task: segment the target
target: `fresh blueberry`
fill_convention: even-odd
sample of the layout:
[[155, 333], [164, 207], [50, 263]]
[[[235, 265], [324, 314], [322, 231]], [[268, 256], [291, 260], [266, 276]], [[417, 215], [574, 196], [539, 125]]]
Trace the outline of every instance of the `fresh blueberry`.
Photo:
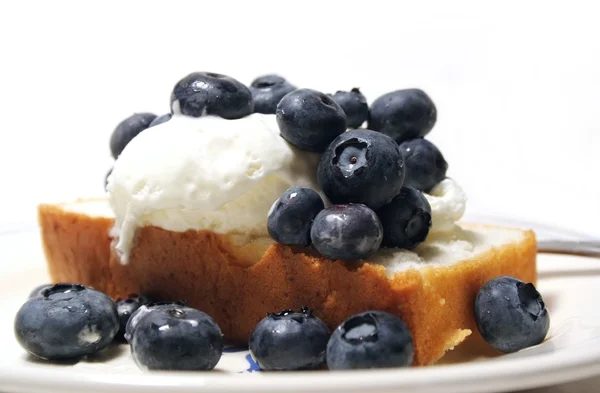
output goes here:
[[303, 370], [320, 368], [325, 362], [325, 352], [330, 333], [325, 323], [315, 316], [308, 309], [304, 308], [299, 313], [291, 310], [285, 310], [280, 313], [270, 314], [258, 323], [251, 335], [249, 341], [249, 348], [252, 355], [263, 370]]
[[394, 315], [380, 311], [368, 311], [353, 316], [344, 321], [333, 333], [327, 345], [327, 364], [330, 370], [388, 368], [409, 366], [413, 363], [414, 352], [412, 336], [409, 330], [403, 321]]
[[206, 314], [190, 307], [172, 305], [152, 309], [139, 320], [130, 341], [133, 358], [140, 368], [152, 370], [212, 370], [218, 362], [222, 354], [223, 348], [223, 338], [220, 328], [212, 318]]
[[365, 97], [358, 88], [353, 88], [350, 92], [342, 91], [338, 91], [332, 95], [332, 99], [340, 105], [344, 111], [347, 117], [347, 128], [358, 128], [368, 119], [369, 108]]
[[403, 187], [399, 195], [393, 199], [390, 203], [381, 208], [377, 213], [382, 223], [384, 232], [383, 239], [383, 245], [389, 247], [395, 247], [407, 249], [412, 249], [425, 240], [432, 224], [430, 204], [420, 191], [409, 187]]
[[166, 113], [168, 114], [165, 114], [158, 116], [150, 123], [149, 128], [157, 125], [162, 124], [168, 121], [172, 118], [172, 114], [170, 113]]
[[296, 90], [296, 87], [280, 76], [271, 74], [272, 75], [265, 75], [257, 78], [251, 83], [250, 90], [252, 93], [254, 104], [254, 112], [266, 114], [275, 114], [278, 104], [284, 96], [292, 91]]
[[311, 229], [311, 239], [314, 246], [323, 256], [333, 259], [347, 260], [366, 259], [378, 250], [383, 238], [383, 230], [382, 225], [376, 214], [366, 206], [361, 204], [349, 204], [347, 205], [335, 205], [323, 210], [316, 216]]
[[127, 298], [119, 300], [116, 303], [120, 326], [115, 338], [116, 341], [122, 342], [126, 341], [124, 336], [125, 334], [127, 324], [132, 314], [142, 306], [149, 304], [150, 302], [148, 298], [144, 296], [132, 295]]
[[474, 306], [474, 314], [479, 331], [485, 340], [494, 348], [505, 353], [510, 353], [539, 344], [545, 339], [549, 329], [550, 320], [545, 304], [541, 296], [533, 284], [524, 282], [513, 277], [503, 276], [492, 279], [484, 284], [476, 295]]
[[236, 119], [244, 117], [253, 112], [253, 104], [251, 92], [245, 85], [235, 79], [228, 76], [209, 72], [194, 72], [181, 79], [174, 87], [171, 97], [171, 108], [173, 113], [195, 117], [199, 117], [206, 114], [218, 116], [227, 119]]
[[439, 149], [432, 143], [424, 139], [419, 138], [403, 142], [400, 146], [400, 150], [404, 158], [406, 169], [406, 177], [404, 183], [405, 186], [412, 187], [427, 192], [445, 178], [448, 167], [447, 163]]
[[351, 130], [340, 135], [329, 146], [321, 158], [318, 168], [318, 183], [332, 203], [362, 203], [373, 209], [377, 209], [391, 201], [395, 196], [399, 194], [403, 184], [405, 174], [403, 157], [397, 144], [389, 136], [370, 130]]
[[168, 309], [174, 307], [184, 307], [186, 306], [185, 302], [177, 301], [179, 302], [151, 302], [147, 304], [142, 305], [133, 312], [131, 314], [126, 324], [125, 329], [124, 336], [125, 340], [131, 343], [131, 339], [139, 321], [146, 315], [151, 311], [157, 309]]
[[435, 124], [437, 117], [437, 110], [431, 98], [424, 92], [418, 89], [406, 89], [388, 93], [380, 97], [372, 103], [369, 114], [368, 128], [381, 132], [390, 136], [399, 143], [414, 138], [423, 137], [428, 134]]
[[119, 123], [113, 132], [110, 139], [110, 148], [112, 157], [116, 159], [121, 153], [129, 142], [136, 136], [143, 131], [148, 128], [151, 123], [156, 117], [156, 115], [151, 113], [135, 113]]
[[42, 296], [42, 292], [44, 289], [54, 286], [51, 284], [43, 284], [34, 288], [30, 293], [28, 298], [30, 299], [33, 298], [40, 296]]
[[317, 192], [309, 188], [293, 187], [284, 192], [280, 198], [274, 203], [267, 217], [267, 226], [270, 236], [279, 243], [289, 245], [310, 245], [310, 231], [313, 220], [320, 211], [324, 209], [324, 204], [322, 199]]
[[109, 176], [110, 176], [113, 170], [112, 166], [107, 173], [106, 173], [104, 181], [104, 186], [105, 192], [107, 189]]
[[309, 89], [298, 89], [289, 93], [281, 99], [277, 107], [276, 114], [277, 121], [282, 137], [295, 146], [303, 150], [314, 152], [323, 152], [332, 141], [346, 130], [346, 116], [342, 108], [330, 97], [320, 92]]
[[79, 358], [97, 352], [110, 344], [119, 328], [119, 323], [116, 308], [114, 302], [104, 294], [80, 285], [70, 284], [57, 284], [43, 289], [39, 296], [30, 299], [21, 307], [16, 316], [14, 325], [15, 335], [20, 345], [30, 353], [40, 358], [56, 360], [61, 359]]

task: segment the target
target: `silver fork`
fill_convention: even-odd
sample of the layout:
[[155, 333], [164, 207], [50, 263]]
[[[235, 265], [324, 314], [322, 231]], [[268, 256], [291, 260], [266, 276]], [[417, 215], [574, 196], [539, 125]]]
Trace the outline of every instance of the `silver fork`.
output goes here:
[[546, 240], [538, 240], [538, 252], [543, 253], [550, 253], [569, 254], [587, 256], [596, 257], [600, 257], [600, 240], [567, 240], [550, 239]]

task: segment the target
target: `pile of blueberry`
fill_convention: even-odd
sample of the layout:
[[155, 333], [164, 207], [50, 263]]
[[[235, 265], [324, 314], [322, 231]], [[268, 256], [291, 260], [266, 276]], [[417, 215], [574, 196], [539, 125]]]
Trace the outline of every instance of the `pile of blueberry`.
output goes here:
[[[115, 302], [102, 293], [81, 285], [63, 283], [54, 285], [44, 285], [35, 289], [15, 316], [15, 336], [23, 348], [36, 357], [49, 360], [78, 359], [95, 353], [114, 343], [128, 342], [135, 362], [143, 370], [213, 370], [223, 354], [224, 341], [220, 328], [210, 316], [181, 302], [150, 302], [146, 297], [134, 295], [126, 299]], [[411, 366], [414, 355], [412, 335], [403, 321], [392, 314], [373, 310], [351, 316], [331, 333], [326, 325], [306, 307], [297, 312], [290, 310], [269, 314], [257, 324], [249, 339], [250, 352], [262, 370], [302, 370], [326, 368], [331, 370], [400, 367]], [[534, 286], [511, 277], [499, 277], [488, 282], [481, 288], [474, 303], [474, 311], [479, 331], [487, 342], [500, 351], [510, 353], [541, 343], [546, 336], [549, 326], [549, 317], [542, 298]]]

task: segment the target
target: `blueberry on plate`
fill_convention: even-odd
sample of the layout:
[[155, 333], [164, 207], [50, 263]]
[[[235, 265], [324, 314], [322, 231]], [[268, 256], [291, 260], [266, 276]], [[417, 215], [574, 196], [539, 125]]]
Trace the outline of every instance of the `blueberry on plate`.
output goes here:
[[354, 88], [350, 91], [338, 91], [332, 95], [332, 99], [340, 105], [344, 111], [347, 117], [347, 128], [359, 128], [368, 118], [369, 109], [366, 98], [360, 91], [358, 88]]
[[548, 312], [541, 296], [532, 283], [526, 283], [513, 277], [503, 276], [492, 279], [485, 283], [478, 292], [474, 304], [474, 314], [479, 331], [486, 342], [496, 349], [505, 353], [510, 353], [539, 344], [544, 340], [548, 332], [550, 322]]
[[327, 352], [326, 356], [327, 364], [330, 370], [388, 368], [409, 366], [413, 363], [414, 353], [412, 335], [403, 321], [395, 315], [381, 311], [368, 311], [350, 317], [339, 326], [333, 333], [327, 345]]
[[119, 328], [119, 323], [116, 308], [114, 302], [104, 294], [80, 285], [63, 283], [44, 288], [39, 296], [29, 299], [19, 310], [15, 319], [14, 329], [16, 338], [19, 343], [26, 351], [39, 358], [55, 360], [78, 358], [95, 353], [109, 345], [112, 341]]
[[379, 249], [383, 236], [383, 230], [381, 222], [373, 210], [362, 204], [349, 204], [347, 205], [335, 205], [323, 210], [316, 216], [311, 229], [311, 241], [318, 252], [329, 259], [349, 260], [364, 259], [369, 257]]
[[439, 149], [432, 143], [424, 139], [419, 138], [407, 141], [400, 144], [400, 150], [404, 158], [406, 169], [406, 176], [403, 184], [408, 187], [412, 187], [425, 192], [430, 190], [445, 178], [448, 167], [447, 163]]
[[253, 103], [251, 91], [243, 84], [235, 79], [228, 76], [209, 72], [194, 72], [181, 79], [174, 87], [171, 96], [171, 108], [173, 113], [195, 117], [199, 117], [206, 114], [218, 116], [227, 119], [238, 119], [253, 113]]
[[276, 114], [277, 121], [282, 137], [295, 146], [303, 150], [314, 152], [323, 152], [332, 141], [346, 130], [346, 116], [342, 108], [330, 97], [320, 92], [310, 89], [298, 89], [289, 93], [282, 98], [277, 107]]
[[382, 244], [387, 247], [394, 247], [408, 249], [413, 249], [426, 239], [432, 224], [431, 209], [430, 204], [420, 191], [409, 187], [403, 187], [399, 195], [394, 198], [390, 203], [382, 207], [377, 213], [382, 223], [384, 232]]
[[170, 302], [166, 301], [164, 302], [152, 302], [142, 305], [135, 310], [129, 317], [125, 327], [124, 337], [126, 341], [130, 343], [134, 332], [136, 328], [139, 321], [146, 315], [151, 311], [157, 309], [166, 309], [174, 307], [184, 307], [186, 306], [185, 302], [180, 301], [174, 302]]
[[378, 209], [392, 200], [400, 191], [404, 182], [405, 170], [403, 157], [398, 146], [394, 140], [383, 134], [369, 130], [360, 129], [348, 131], [340, 135], [331, 143], [322, 156], [318, 168], [317, 176], [319, 184], [328, 198], [334, 203], [362, 203], [373, 209]]
[[428, 134], [435, 124], [437, 117], [437, 110], [432, 100], [426, 93], [419, 89], [406, 89], [388, 93], [380, 97], [372, 103], [369, 114], [368, 128], [387, 134], [399, 143], [414, 138], [423, 137]]
[[252, 82], [249, 88], [252, 94], [254, 103], [254, 113], [275, 114], [278, 104], [284, 96], [292, 91], [296, 90], [295, 86], [291, 84], [285, 79], [278, 75], [271, 74], [258, 77]]
[[116, 159], [121, 153], [129, 142], [140, 133], [148, 128], [153, 120], [156, 118], [156, 115], [151, 113], [135, 113], [119, 123], [113, 132], [110, 139], [110, 148], [112, 157]]
[[269, 314], [257, 324], [249, 339], [249, 348], [252, 355], [262, 370], [299, 370], [316, 369], [324, 365], [326, 348], [330, 333], [323, 321], [316, 317], [308, 309], [304, 308], [298, 313], [291, 310], [285, 310], [280, 313]]
[[162, 124], [169, 121], [172, 117], [172, 114], [170, 113], [166, 113], [168, 114], [165, 114], [158, 116], [150, 123], [149, 128], [152, 127]]
[[130, 341], [132, 355], [137, 365], [142, 369], [155, 370], [212, 370], [218, 362], [223, 352], [223, 338], [220, 328], [212, 318], [206, 314], [193, 308], [174, 304], [169, 306], [163, 306], [151, 309], [138, 321]]
[[28, 297], [29, 299], [34, 298], [40, 296], [42, 296], [42, 291], [47, 288], [53, 286], [53, 284], [42, 284], [32, 289]]
[[150, 300], [144, 296], [135, 295], [131, 295], [125, 299], [121, 299], [116, 302], [117, 311], [119, 319], [119, 330], [116, 335], [114, 339], [120, 342], [126, 342], [124, 335], [125, 335], [126, 327], [129, 320], [132, 314], [142, 306], [149, 304]]
[[315, 191], [309, 188], [293, 187], [284, 192], [280, 198], [273, 204], [268, 214], [267, 221], [267, 226], [270, 236], [279, 243], [289, 245], [310, 245], [310, 231], [313, 220], [320, 211], [324, 209], [324, 204], [320, 195]]

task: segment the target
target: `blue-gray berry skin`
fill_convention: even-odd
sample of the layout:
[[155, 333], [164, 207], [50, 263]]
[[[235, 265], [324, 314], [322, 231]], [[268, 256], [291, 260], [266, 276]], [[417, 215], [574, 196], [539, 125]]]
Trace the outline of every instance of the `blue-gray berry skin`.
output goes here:
[[298, 89], [289, 93], [281, 99], [277, 107], [276, 116], [281, 136], [293, 145], [305, 151], [318, 152], [323, 152], [332, 141], [346, 130], [346, 116], [343, 110], [332, 98], [327, 95], [312, 89]]
[[392, 200], [395, 196], [399, 194], [404, 182], [405, 174], [404, 160], [399, 148], [393, 139], [376, 131], [360, 129], [348, 131], [340, 135], [331, 143], [322, 156], [317, 171], [318, 183], [332, 203], [362, 203], [373, 209], [378, 209]]
[[311, 240], [316, 250], [325, 257], [337, 260], [354, 260], [367, 258], [374, 254], [380, 247], [383, 236], [383, 229], [380, 221], [374, 211], [361, 204], [350, 204], [346, 205], [334, 205], [321, 211], [314, 220], [311, 230]]
[[150, 123], [149, 128], [152, 127], [168, 122], [172, 117], [172, 114], [170, 113], [166, 113], [168, 114], [165, 114], [158, 116]]
[[140, 368], [150, 370], [212, 370], [217, 364], [223, 352], [223, 338], [220, 328], [212, 318], [204, 313], [195, 309], [183, 306], [172, 305], [153, 309], [139, 320], [130, 341], [132, 354], [135, 361]]
[[404, 185], [408, 187], [412, 187], [422, 191], [428, 191], [440, 182], [446, 178], [446, 173], [448, 168], [448, 164], [439, 149], [432, 143], [424, 139], [413, 139], [400, 144], [400, 149], [403, 155], [406, 168], [406, 175]]
[[332, 334], [327, 346], [327, 364], [330, 370], [387, 368], [409, 366], [413, 363], [414, 353], [412, 335], [403, 321], [394, 315], [380, 311], [368, 311], [353, 316], [344, 321]]
[[32, 289], [28, 297], [29, 299], [34, 298], [40, 296], [42, 296], [42, 291], [45, 289], [53, 286], [53, 284], [42, 284]]
[[114, 339], [119, 342], [126, 342], [124, 335], [126, 331], [126, 327], [131, 315], [141, 307], [150, 303], [150, 301], [147, 297], [138, 295], [132, 295], [125, 299], [121, 299], [116, 302], [117, 311], [119, 319], [119, 330], [116, 335]]
[[541, 343], [545, 338], [548, 332], [550, 323], [549, 315], [542, 297], [532, 283], [526, 283], [511, 276], [502, 276], [491, 280], [484, 284], [477, 294], [474, 304], [474, 314], [479, 331], [484, 339], [494, 348], [505, 353], [512, 353]]
[[253, 112], [253, 103], [251, 91], [243, 84], [235, 79], [225, 75], [208, 72], [194, 72], [181, 79], [174, 87], [171, 96], [171, 111], [176, 114], [182, 114], [193, 117], [199, 117], [207, 114], [214, 115], [227, 119], [236, 119], [244, 117]]
[[325, 352], [330, 333], [325, 323], [315, 316], [307, 309], [302, 309], [300, 313], [285, 309], [282, 313], [270, 314], [257, 324], [249, 339], [249, 348], [252, 355], [263, 370], [303, 370], [320, 368], [325, 362]]
[[153, 310], [164, 310], [169, 309], [175, 307], [184, 307], [187, 305], [182, 301], [174, 302], [164, 301], [166, 302], [152, 302], [145, 304], [140, 305], [135, 311], [133, 311], [128, 319], [125, 327], [124, 336], [125, 340], [130, 343], [137, 325], [142, 318], [146, 315]]
[[411, 139], [422, 137], [428, 134], [435, 124], [437, 117], [437, 110], [434, 103], [426, 93], [419, 89], [406, 89], [388, 93], [380, 97], [373, 102], [370, 108], [368, 126], [369, 128], [383, 133], [390, 136], [398, 143]]
[[358, 88], [354, 88], [350, 91], [338, 91], [332, 95], [332, 99], [340, 105], [344, 111], [347, 117], [347, 128], [358, 128], [368, 119], [369, 107], [366, 98], [360, 91]]
[[110, 139], [110, 148], [112, 157], [116, 159], [121, 153], [129, 142], [140, 133], [148, 128], [153, 120], [156, 118], [156, 115], [151, 113], [135, 113], [119, 123], [113, 132]]
[[249, 88], [252, 94], [254, 103], [254, 113], [271, 114], [275, 114], [278, 104], [285, 95], [297, 89], [296, 87], [290, 83], [284, 78], [278, 75], [272, 74], [271, 74], [258, 77], [252, 82]]
[[16, 316], [14, 327], [16, 339], [23, 348], [33, 355], [40, 358], [54, 360], [78, 358], [95, 353], [109, 345], [112, 341], [119, 328], [119, 323], [115, 303], [105, 295], [97, 291], [76, 284], [57, 284], [42, 290], [40, 295], [30, 299], [21, 307]]
[[284, 192], [280, 198], [274, 203], [267, 217], [267, 226], [270, 236], [279, 243], [289, 245], [301, 245], [306, 246], [310, 244], [310, 231], [313, 220], [320, 211], [324, 209], [324, 204], [320, 195], [312, 189], [299, 187], [293, 187]]
[[431, 209], [430, 204], [420, 191], [409, 187], [403, 187], [399, 195], [397, 196], [388, 204], [379, 209], [377, 213], [382, 223], [384, 231], [383, 242], [382, 244], [387, 247], [394, 247], [406, 249], [413, 249], [426, 239], [432, 224]]

